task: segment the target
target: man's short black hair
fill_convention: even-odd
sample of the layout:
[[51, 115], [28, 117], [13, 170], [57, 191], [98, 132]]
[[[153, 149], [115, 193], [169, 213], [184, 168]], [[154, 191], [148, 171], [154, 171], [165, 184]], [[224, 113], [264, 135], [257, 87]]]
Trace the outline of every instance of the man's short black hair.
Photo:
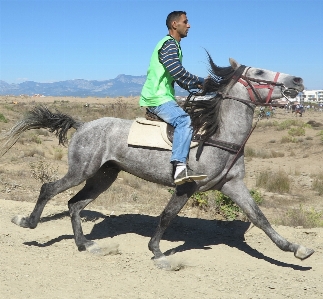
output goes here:
[[178, 20], [182, 14], [186, 15], [186, 12], [184, 11], [174, 11], [172, 12], [167, 16], [166, 23], [167, 28], [169, 29], [173, 28], [171, 26], [172, 22]]

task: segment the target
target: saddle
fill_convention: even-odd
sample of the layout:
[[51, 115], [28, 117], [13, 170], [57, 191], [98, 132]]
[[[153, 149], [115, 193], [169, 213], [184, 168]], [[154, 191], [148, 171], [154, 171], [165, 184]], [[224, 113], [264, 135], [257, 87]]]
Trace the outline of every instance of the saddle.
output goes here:
[[[155, 114], [151, 112], [146, 108], [145, 118], [150, 121], [154, 121], [163, 122], [164, 124], [164, 120], [163, 120]], [[167, 123], [166, 124], [166, 130], [167, 138], [171, 143], [173, 142], [174, 132], [174, 127]]]
[[[168, 124], [156, 115], [152, 113], [147, 109], [146, 110], [145, 118], [137, 118], [133, 123], [130, 129], [128, 137], [128, 144], [132, 146], [143, 147], [148, 147], [165, 149], [170, 150], [172, 149], [172, 145], [174, 134], [174, 127]], [[221, 149], [236, 153], [240, 150], [240, 145], [235, 144], [223, 141], [217, 139], [213, 136], [205, 141], [201, 141], [201, 134], [195, 134], [192, 139], [190, 148], [200, 146], [201, 150], [202, 150], [203, 145], [215, 146]], [[201, 154], [199, 152], [198, 156]]]
[[[136, 118], [131, 126], [128, 137], [128, 145], [138, 147], [156, 148], [168, 150], [172, 150], [172, 145], [174, 133], [174, 128], [170, 125], [163, 121], [159, 120], [152, 120], [152, 117], [148, 117], [144, 118]], [[191, 142], [190, 148], [196, 147], [199, 144], [196, 142]]]

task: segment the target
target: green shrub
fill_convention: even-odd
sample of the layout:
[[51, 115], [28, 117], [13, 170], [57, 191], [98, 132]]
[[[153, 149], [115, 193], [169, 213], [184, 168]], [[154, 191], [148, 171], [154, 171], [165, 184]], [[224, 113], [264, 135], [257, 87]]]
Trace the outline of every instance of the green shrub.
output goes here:
[[261, 204], [263, 201], [264, 200], [262, 195], [260, 191], [255, 189], [252, 189], [248, 192], [250, 192], [250, 194], [254, 200], [258, 205], [262, 205]]
[[209, 193], [207, 192], [197, 192], [193, 194], [191, 198], [193, 199], [193, 206], [196, 206], [203, 209], [206, 209], [208, 205], [209, 197]]
[[[280, 123], [277, 123], [276, 126], [276, 130], [280, 131], [288, 129], [291, 129], [292, 127], [303, 128], [311, 128], [311, 125], [307, 124], [300, 120], [296, 119], [289, 119], [284, 121]], [[300, 136], [299, 134], [298, 136]]]
[[1, 113], [0, 114], [0, 122], [8, 123], [6, 122], [8, 122], [4, 115]]
[[[211, 210], [220, 215], [227, 220], [233, 220], [238, 218], [242, 218], [243, 213], [241, 209], [233, 202], [231, 198], [225, 195], [221, 192], [217, 190], [211, 190], [204, 192], [197, 192], [191, 197], [192, 201], [192, 205], [204, 210], [205, 211], [209, 211]], [[250, 189], [250, 194], [254, 200], [257, 204], [261, 204], [263, 202], [263, 198], [259, 190], [254, 189]], [[174, 192], [173, 190], [169, 190], [170, 194]]]
[[297, 127], [289, 129], [288, 134], [292, 136], [305, 136], [305, 129], [302, 127]]

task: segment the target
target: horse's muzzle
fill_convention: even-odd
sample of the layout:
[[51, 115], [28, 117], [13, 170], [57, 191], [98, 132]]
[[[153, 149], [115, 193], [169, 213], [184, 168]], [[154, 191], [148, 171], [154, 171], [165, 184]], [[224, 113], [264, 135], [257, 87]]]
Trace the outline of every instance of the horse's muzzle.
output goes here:
[[289, 88], [287, 89], [282, 92], [285, 96], [289, 97], [294, 98], [298, 95], [299, 91], [295, 89]]
[[293, 79], [293, 83], [297, 85], [303, 85], [303, 79], [300, 77], [294, 77]]

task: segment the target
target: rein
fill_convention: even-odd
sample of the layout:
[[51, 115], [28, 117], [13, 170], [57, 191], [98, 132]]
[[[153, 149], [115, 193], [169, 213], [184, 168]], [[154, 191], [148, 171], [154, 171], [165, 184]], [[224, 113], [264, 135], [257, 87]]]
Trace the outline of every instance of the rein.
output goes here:
[[239, 149], [230, 165], [221, 181], [225, 179], [227, 176], [229, 172], [237, 160], [241, 151], [244, 149], [246, 143], [256, 127], [259, 121], [264, 115], [264, 109], [261, 109], [260, 113], [257, 120], [255, 124], [250, 131], [242, 144]]

